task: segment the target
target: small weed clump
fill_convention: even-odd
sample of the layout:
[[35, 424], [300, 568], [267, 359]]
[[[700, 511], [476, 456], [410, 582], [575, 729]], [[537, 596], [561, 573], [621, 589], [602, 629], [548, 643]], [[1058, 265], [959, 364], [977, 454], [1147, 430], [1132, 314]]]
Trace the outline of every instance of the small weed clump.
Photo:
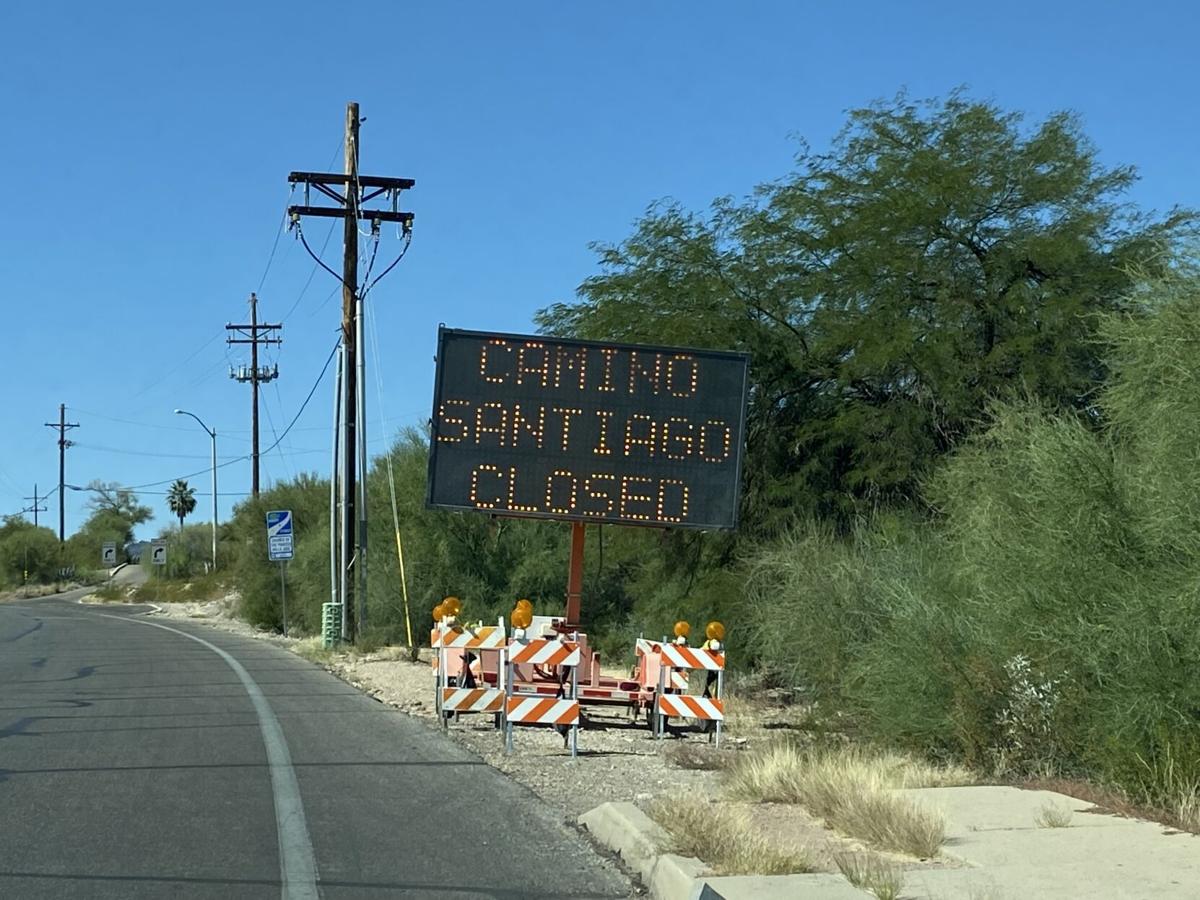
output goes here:
[[1066, 806], [1052, 803], [1047, 803], [1041, 807], [1034, 821], [1038, 828], [1070, 828], [1074, 812]]
[[879, 900], [898, 900], [903, 886], [903, 871], [897, 866], [877, 854], [868, 852], [847, 852], [834, 854], [834, 861], [842, 873], [854, 886], [871, 892]]
[[729, 771], [728, 790], [734, 798], [754, 802], [798, 803], [825, 820], [833, 828], [878, 847], [924, 858], [936, 856], [945, 838], [945, 818], [893, 792], [897, 789], [962, 784], [970, 779], [964, 771], [937, 768], [908, 757], [888, 753], [874, 754], [858, 749], [823, 750], [803, 748], [784, 742], [738, 759]]
[[660, 799], [650, 807], [649, 813], [668, 833], [667, 851], [701, 859], [718, 874], [733, 875], [775, 875], [813, 872], [817, 868], [802, 848], [777, 848], [754, 830], [748, 813], [743, 809], [682, 797]]
[[693, 742], [679, 742], [668, 749], [665, 754], [668, 760], [678, 768], [690, 770], [718, 770], [723, 769], [729, 764], [729, 756], [706, 744], [701, 744]]

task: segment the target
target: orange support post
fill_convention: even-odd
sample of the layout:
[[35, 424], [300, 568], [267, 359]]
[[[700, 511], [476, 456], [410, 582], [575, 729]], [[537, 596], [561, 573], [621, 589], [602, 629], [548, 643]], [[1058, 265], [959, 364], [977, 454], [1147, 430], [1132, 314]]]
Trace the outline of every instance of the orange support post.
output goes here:
[[566, 621], [568, 625], [578, 627], [580, 623], [582, 584], [586, 529], [586, 525], [581, 522], [573, 522], [572, 526], [566, 610]]

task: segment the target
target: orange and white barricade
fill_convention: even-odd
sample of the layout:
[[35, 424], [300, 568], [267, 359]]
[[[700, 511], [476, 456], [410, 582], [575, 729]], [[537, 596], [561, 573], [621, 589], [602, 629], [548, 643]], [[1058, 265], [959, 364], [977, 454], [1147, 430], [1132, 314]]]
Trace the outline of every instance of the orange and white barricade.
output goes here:
[[[465, 674], [471, 670], [467, 654], [472, 653], [477, 659], [482, 651], [503, 652], [506, 642], [505, 630], [502, 624], [471, 629], [457, 625], [436, 627], [431, 634], [431, 645], [434, 649], [435, 695], [435, 706], [442, 724], [446, 727], [449, 714], [489, 713], [499, 715], [503, 713], [505, 694], [502, 686], [488, 687], [483, 678], [482, 664], [475, 687], [464, 686]], [[455, 679], [455, 685], [450, 684], [451, 677]]]
[[[643, 689], [650, 690], [657, 686], [659, 669], [661, 662], [661, 649], [664, 642], [652, 641], [642, 638], [638, 638], [635, 645], [636, 653], [639, 658], [638, 672]], [[680, 693], [686, 693], [689, 687], [689, 681], [685, 670], [669, 669], [668, 680], [670, 689]]]
[[[671, 717], [680, 717], [715, 722], [715, 742], [718, 747], [724, 715], [723, 684], [725, 657], [723, 650], [710, 650], [663, 642], [657, 645], [658, 679], [654, 715], [656, 737], [662, 739], [667, 719]], [[716, 673], [716, 692], [714, 697], [675, 692], [671, 686], [670, 675], [676, 670], [702, 670]]]
[[[512, 752], [514, 748], [513, 734], [515, 725], [544, 725], [570, 728], [570, 743], [572, 758], [578, 755], [578, 733], [581, 717], [578, 689], [578, 669], [583, 658], [578, 642], [555, 639], [532, 639], [527, 641], [515, 640], [504, 650], [501, 667], [504, 671], [505, 707], [505, 752]], [[520, 692], [515, 689], [514, 666], [522, 664], [570, 668], [570, 681], [560, 678], [559, 696], [555, 697]]]

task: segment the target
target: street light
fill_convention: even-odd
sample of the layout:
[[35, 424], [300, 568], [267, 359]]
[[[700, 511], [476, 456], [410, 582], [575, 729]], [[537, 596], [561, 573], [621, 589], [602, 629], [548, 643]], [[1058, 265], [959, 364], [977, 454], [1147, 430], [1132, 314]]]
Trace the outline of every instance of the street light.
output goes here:
[[216, 443], [216, 428], [211, 429], [196, 415], [188, 411], [176, 408], [173, 413], [190, 416], [195, 419], [198, 423], [211, 438], [212, 480], [212, 565], [215, 573], [217, 563], [217, 466]]

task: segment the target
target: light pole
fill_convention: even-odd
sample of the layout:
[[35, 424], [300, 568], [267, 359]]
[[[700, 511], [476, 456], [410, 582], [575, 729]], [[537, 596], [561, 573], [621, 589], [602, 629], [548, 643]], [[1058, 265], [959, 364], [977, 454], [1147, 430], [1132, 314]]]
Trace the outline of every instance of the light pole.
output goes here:
[[217, 563], [217, 466], [216, 443], [216, 428], [210, 429], [196, 414], [180, 409], [175, 409], [174, 413], [190, 416], [195, 419], [198, 423], [211, 438], [212, 482], [212, 565], [215, 573]]

